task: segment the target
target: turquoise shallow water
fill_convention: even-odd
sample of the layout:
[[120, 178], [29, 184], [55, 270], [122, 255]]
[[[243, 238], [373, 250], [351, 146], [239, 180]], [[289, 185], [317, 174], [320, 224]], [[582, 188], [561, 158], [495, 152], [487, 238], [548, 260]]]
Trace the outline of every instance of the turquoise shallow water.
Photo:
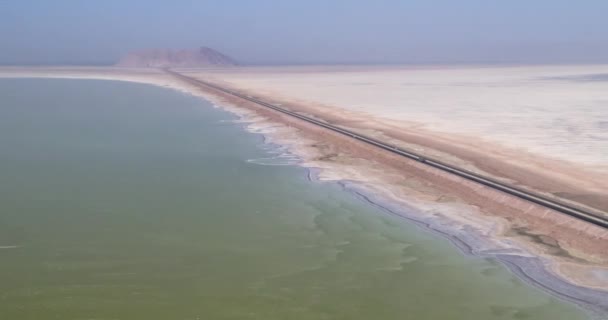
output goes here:
[[165, 89], [130, 83], [84, 80], [0, 79], [0, 319], [466, 319], [584, 319], [582, 312], [522, 283], [493, 260], [462, 256], [451, 244], [366, 204], [334, 184], [307, 181], [306, 170], [293, 166], [264, 166], [247, 160], [273, 157], [259, 136], [248, 133], [239, 125], [230, 122], [235, 118], [199, 99]]

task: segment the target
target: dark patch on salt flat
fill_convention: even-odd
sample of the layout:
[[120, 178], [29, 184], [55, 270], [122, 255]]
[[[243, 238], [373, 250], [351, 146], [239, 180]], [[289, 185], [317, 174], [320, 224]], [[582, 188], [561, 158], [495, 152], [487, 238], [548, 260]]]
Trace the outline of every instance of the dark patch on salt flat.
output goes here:
[[541, 80], [554, 80], [561, 81], [584, 82], [608, 82], [608, 73], [600, 73], [596, 74], [578, 75], [572, 76], [568, 76], [546, 77], [542, 77]]

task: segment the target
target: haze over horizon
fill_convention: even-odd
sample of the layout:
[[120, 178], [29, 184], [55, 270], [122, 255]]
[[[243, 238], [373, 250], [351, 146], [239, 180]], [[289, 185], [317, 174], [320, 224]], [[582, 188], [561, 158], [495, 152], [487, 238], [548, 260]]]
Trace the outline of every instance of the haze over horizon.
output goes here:
[[267, 0], [245, 1], [172, 1], [148, 0], [88, 2], [71, 0], [43, 1], [0, 2], [0, 35], [4, 41], [0, 53], [0, 64], [112, 64], [128, 51], [143, 48], [192, 48], [204, 45], [218, 50], [246, 64], [405, 63], [593, 63], [608, 62], [608, 21], [604, 16], [608, 10], [608, 1], [594, 0], [574, 3], [565, 0], [513, 1], [491, 2], [478, 0], [454, 1], [409, 1], [383, 0], [372, 2], [360, 0], [344, 1], [273, 1]]

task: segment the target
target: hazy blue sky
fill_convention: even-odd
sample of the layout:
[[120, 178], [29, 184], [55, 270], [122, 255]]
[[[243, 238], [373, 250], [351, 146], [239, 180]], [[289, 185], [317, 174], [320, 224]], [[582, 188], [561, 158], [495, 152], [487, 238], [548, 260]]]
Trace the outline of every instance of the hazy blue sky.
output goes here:
[[216, 1], [158, 0], [0, 0], [0, 63], [26, 64], [37, 63], [72, 63], [111, 62], [128, 50], [151, 47], [194, 47], [205, 45], [218, 49], [245, 63], [287, 63], [374, 62], [378, 63], [457, 62], [608, 62], [608, 0], [409, 0], [299, 0], [220, 0]]

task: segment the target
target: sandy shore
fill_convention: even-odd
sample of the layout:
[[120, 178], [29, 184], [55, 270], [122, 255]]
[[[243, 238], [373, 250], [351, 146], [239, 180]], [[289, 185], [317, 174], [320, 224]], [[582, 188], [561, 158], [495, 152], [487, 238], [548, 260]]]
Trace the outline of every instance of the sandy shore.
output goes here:
[[[233, 99], [202, 90], [154, 70], [103, 68], [2, 68], [0, 77], [45, 77], [101, 79], [131, 81], [167, 87], [203, 97], [226, 109], [235, 113], [249, 123], [249, 130], [264, 134], [269, 142], [286, 146], [303, 160], [302, 165], [315, 169], [315, 177], [321, 180], [339, 181], [348, 190], [370, 203], [381, 207], [389, 213], [401, 216], [445, 237], [469, 254], [493, 257], [503, 262], [514, 272], [531, 283], [551, 293], [572, 301], [592, 311], [594, 315], [608, 314], [608, 233], [561, 216], [557, 218], [526, 203], [519, 203], [501, 194], [432, 171], [417, 163], [411, 163], [311, 126]], [[415, 144], [392, 132], [378, 131], [383, 124], [380, 120], [373, 126], [366, 126], [376, 121], [360, 122], [355, 111], [352, 123], [340, 123], [359, 130], [364, 130], [408, 145], [425, 146], [419, 142]], [[498, 174], [467, 159], [456, 152], [444, 149], [426, 148], [454, 161], [459, 161], [477, 170]], [[340, 119], [334, 114], [328, 112], [319, 116], [337, 117], [332, 121], [342, 121], [351, 116], [351, 112], [343, 113]], [[547, 157], [573, 169], [574, 161]], [[280, 97], [298, 106], [305, 106], [308, 102]], [[255, 95], [280, 100], [267, 92], [255, 91]], [[576, 178], [592, 186], [595, 179], [587, 181], [585, 173]], [[441, 132], [426, 138], [430, 141], [440, 141]], [[602, 172], [602, 164], [593, 168], [594, 173]], [[211, 74], [232, 73], [218, 69]], [[314, 107], [302, 111], [314, 114]]]

